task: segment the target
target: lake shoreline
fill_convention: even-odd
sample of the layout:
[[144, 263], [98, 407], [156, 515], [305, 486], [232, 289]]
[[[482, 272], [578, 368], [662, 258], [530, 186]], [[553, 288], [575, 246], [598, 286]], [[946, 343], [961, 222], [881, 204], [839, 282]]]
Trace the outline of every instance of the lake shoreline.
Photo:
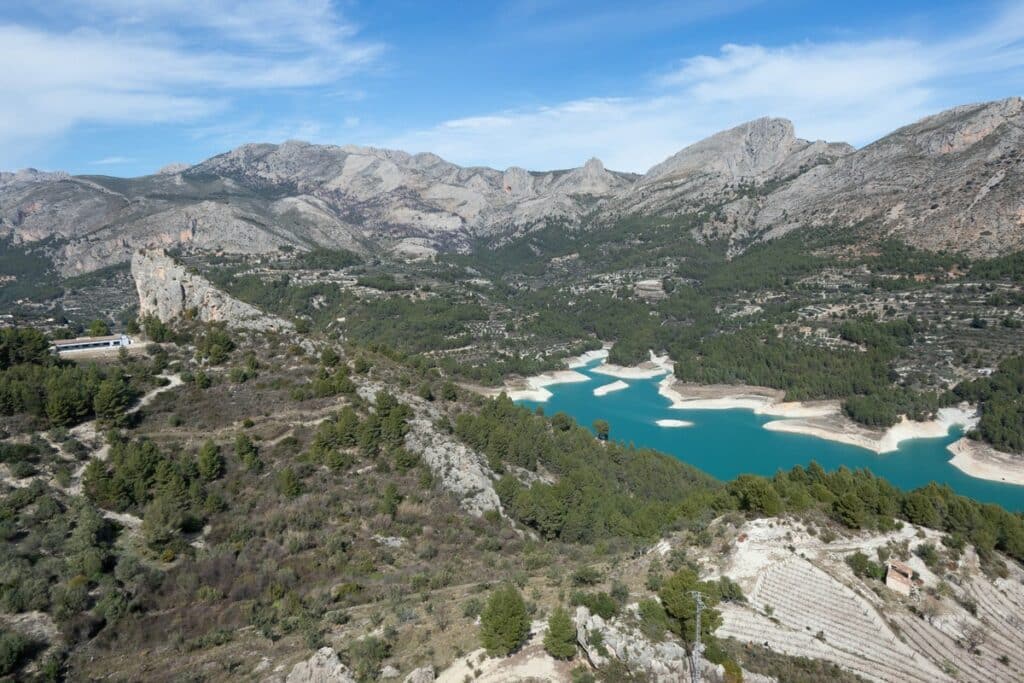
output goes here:
[[794, 402], [783, 401], [784, 391], [752, 385], [701, 385], [679, 382], [669, 375], [659, 383], [659, 394], [669, 399], [673, 409], [688, 410], [733, 409], [750, 409], [756, 414], [783, 418], [765, 423], [762, 428], [772, 431], [806, 435], [856, 446], [881, 454], [897, 451], [900, 442], [912, 439], [945, 437], [953, 427], [973, 428], [977, 424], [978, 416], [975, 408], [964, 404], [956, 407], [940, 409], [935, 419], [921, 422], [902, 418], [900, 422], [884, 430], [866, 427], [855, 422], [842, 413], [840, 401], [831, 400]]
[[997, 482], [1024, 486], [1024, 458], [1000, 451], [987, 444], [964, 437], [946, 447], [955, 456], [948, 462], [966, 475], [976, 478]]
[[[566, 360], [567, 369], [547, 372], [528, 377], [510, 379], [501, 387], [463, 386], [491, 398], [505, 393], [514, 401], [545, 403], [554, 394], [547, 388], [559, 384], [591, 381], [595, 379], [575, 369], [591, 366], [596, 360], [602, 363], [588, 369], [593, 373], [618, 378], [613, 382], [596, 387], [592, 395], [599, 397], [628, 388], [625, 379], [653, 379], [665, 375], [657, 385], [658, 394], [669, 400], [671, 410], [751, 410], [754, 414], [780, 418], [761, 424], [764, 430], [809, 436], [861, 448], [881, 455], [897, 451], [900, 443], [908, 440], [943, 438], [955, 427], [973, 429], [979, 418], [976, 407], [965, 404], [940, 409], [933, 420], [921, 422], [906, 419], [887, 429], [868, 428], [855, 422], [842, 413], [840, 402], [835, 400], [803, 401], [785, 401], [783, 390], [751, 385], [704, 385], [682, 382], [674, 378], [672, 360], [652, 354], [650, 360], [635, 366], [626, 367], [607, 363], [608, 348], [601, 348]], [[982, 443], [963, 438], [946, 447], [953, 457], [948, 462], [967, 476], [978, 479], [1024, 486], [1024, 458], [1017, 459]], [[692, 427], [693, 423], [686, 420], [665, 419], [654, 422], [664, 428]]]
[[667, 355], [659, 357], [650, 351], [650, 359], [634, 366], [623, 366], [611, 364], [606, 361], [591, 370], [595, 373], [615, 377], [621, 379], [652, 379], [664, 375], [670, 375], [674, 370], [674, 364]]

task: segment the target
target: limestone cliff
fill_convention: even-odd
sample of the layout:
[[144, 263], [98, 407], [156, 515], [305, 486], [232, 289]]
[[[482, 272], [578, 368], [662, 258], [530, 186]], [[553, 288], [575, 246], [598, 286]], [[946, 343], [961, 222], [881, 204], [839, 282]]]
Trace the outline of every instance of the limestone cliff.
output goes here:
[[231, 328], [264, 331], [280, 331], [294, 329], [291, 323], [278, 317], [266, 314], [255, 307], [229, 296], [212, 285], [209, 281], [178, 263], [162, 250], [139, 250], [134, 253], [131, 262], [131, 271], [139, 297], [140, 315], [154, 315], [164, 322], [170, 322], [190, 312], [204, 322], [222, 322]]

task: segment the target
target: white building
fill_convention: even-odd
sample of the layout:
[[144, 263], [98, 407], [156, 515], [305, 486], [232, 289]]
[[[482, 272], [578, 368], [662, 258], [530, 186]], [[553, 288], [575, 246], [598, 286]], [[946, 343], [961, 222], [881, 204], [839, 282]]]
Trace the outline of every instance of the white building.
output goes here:
[[124, 334], [114, 335], [55, 340], [51, 349], [59, 354], [90, 350], [97, 350], [114, 349], [128, 346], [132, 344], [131, 338]]

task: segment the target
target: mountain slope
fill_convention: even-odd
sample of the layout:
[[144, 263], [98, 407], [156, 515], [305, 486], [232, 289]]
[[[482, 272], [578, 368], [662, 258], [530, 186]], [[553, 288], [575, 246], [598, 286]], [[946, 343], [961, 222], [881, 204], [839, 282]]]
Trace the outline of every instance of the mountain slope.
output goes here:
[[441, 251], [467, 251], [481, 236], [500, 243], [547, 223], [562, 222], [572, 226], [605, 225], [627, 215], [697, 215], [699, 237], [728, 239], [735, 253], [750, 243], [801, 228], [866, 226], [868, 238], [896, 237], [925, 250], [953, 249], [981, 257], [1024, 247], [1024, 203], [1020, 168], [1024, 155], [1024, 105], [1020, 98], [959, 107], [911, 124], [857, 151], [845, 144], [798, 139], [789, 120], [758, 118], [682, 149], [640, 177], [607, 170], [594, 158], [578, 169], [545, 172], [458, 166], [433, 155], [353, 146], [324, 146], [292, 141], [280, 145], [248, 144], [190, 167], [172, 166], [155, 175], [131, 179], [28, 172], [0, 175], [0, 235], [18, 243], [46, 243], [59, 270], [67, 276], [127, 261], [134, 247], [157, 246], [240, 253], [274, 252], [286, 244], [303, 250], [316, 245], [418, 257]]
[[907, 126], [826, 167], [818, 167], [769, 195], [753, 221], [753, 231], [775, 235], [805, 225], [849, 225], [864, 221], [876, 221], [881, 231], [928, 250], [947, 249], [988, 256], [1024, 247], [1024, 181], [1021, 164], [1024, 159], [1024, 102], [1017, 97], [987, 104], [958, 107]]
[[433, 155], [357, 147], [320, 146], [288, 141], [282, 145], [248, 144], [186, 169], [173, 168], [156, 175], [130, 179], [27, 173], [7, 174], [0, 181], [0, 232], [21, 243], [53, 238], [62, 242], [53, 257], [64, 274], [82, 273], [129, 259], [133, 247], [182, 245], [194, 249], [248, 253], [273, 251], [284, 245], [306, 248], [317, 245], [361, 251], [389, 250], [419, 254], [443, 250], [465, 250], [476, 235], [516, 230], [553, 217], [575, 222], [595, 203], [629, 187], [635, 176], [607, 171], [596, 158], [577, 170], [536, 173], [513, 167], [503, 172], [486, 168], [462, 168]]

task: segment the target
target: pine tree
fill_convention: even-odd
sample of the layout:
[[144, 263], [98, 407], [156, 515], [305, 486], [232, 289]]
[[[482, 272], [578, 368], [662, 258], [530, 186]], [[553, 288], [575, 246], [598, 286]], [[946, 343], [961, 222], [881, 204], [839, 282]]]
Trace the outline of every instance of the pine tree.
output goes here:
[[544, 640], [544, 648], [551, 656], [557, 659], [570, 659], [576, 655], [576, 629], [568, 613], [563, 607], [559, 606], [553, 611], [548, 620], [548, 630]]
[[382, 512], [394, 518], [397, 513], [398, 507], [402, 501], [403, 497], [398, 490], [394, 483], [389, 483], [385, 488], [379, 507]]
[[207, 481], [212, 481], [218, 478], [223, 474], [224, 468], [224, 460], [219, 448], [213, 441], [208, 439], [203, 445], [198, 453], [197, 464], [200, 475]]
[[108, 424], [117, 424], [122, 421], [129, 399], [128, 389], [122, 378], [114, 377], [101, 382], [93, 399], [93, 409], [98, 419]]
[[286, 467], [278, 472], [278, 491], [289, 498], [294, 498], [302, 493], [302, 484], [292, 468]]
[[142, 530], [147, 543], [151, 548], [158, 549], [163, 547], [176, 538], [184, 522], [184, 515], [179, 503], [165, 494], [158, 494], [149, 504], [144, 512]]
[[245, 434], [238, 434], [236, 437], [234, 447], [236, 455], [248, 470], [254, 472], [258, 472], [262, 470], [262, 461], [260, 460], [257, 448], [250, 438]]
[[696, 603], [690, 591], [698, 590], [703, 594], [705, 607], [701, 617], [701, 627], [702, 637], [709, 641], [715, 629], [722, 624], [721, 614], [714, 607], [719, 603], [719, 591], [717, 585], [709, 582], [700, 582], [696, 572], [687, 568], [679, 571], [665, 581], [658, 594], [669, 618], [672, 630], [688, 642], [693, 642], [696, 620]]
[[505, 656], [517, 649], [524, 641], [529, 632], [530, 624], [525, 604], [518, 590], [509, 583], [493, 591], [481, 617], [481, 642], [491, 656]]

